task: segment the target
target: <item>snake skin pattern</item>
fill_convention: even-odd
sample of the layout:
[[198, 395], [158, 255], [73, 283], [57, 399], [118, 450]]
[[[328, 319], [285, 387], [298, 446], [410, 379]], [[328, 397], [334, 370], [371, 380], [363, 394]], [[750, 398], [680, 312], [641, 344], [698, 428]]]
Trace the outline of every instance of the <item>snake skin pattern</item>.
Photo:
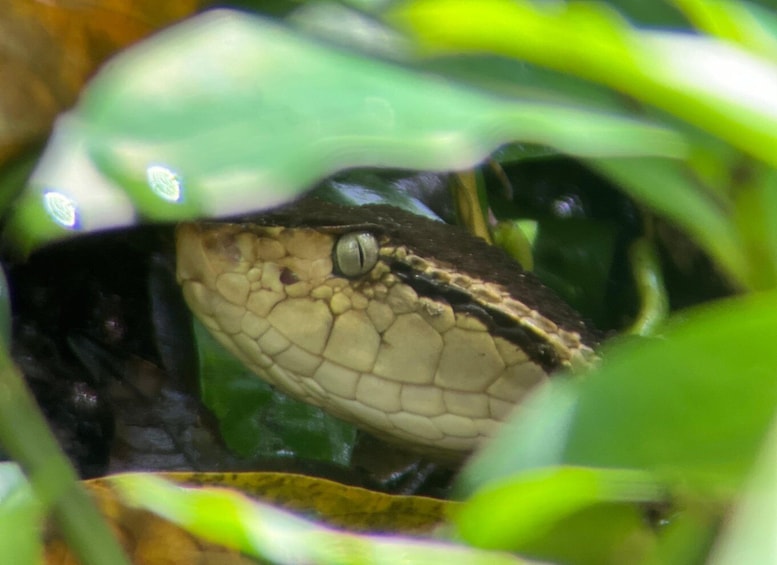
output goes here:
[[509, 293], [503, 286], [472, 277], [379, 234], [379, 262], [366, 274], [353, 280], [335, 274], [332, 255], [339, 233], [314, 228], [215, 223], [184, 223], [177, 230], [178, 278], [188, 305], [213, 335], [248, 367], [276, 387], [302, 401], [314, 404], [380, 437], [442, 459], [460, 459], [492, 434], [527, 392], [548, 377], [549, 369], [509, 338], [498, 335], [473, 308], [455, 308], [447, 299], [418, 292], [407, 280], [408, 271], [463, 295], [480, 311], [497, 312], [552, 353], [556, 368], [587, 366], [595, 355], [578, 332], [565, 330]]

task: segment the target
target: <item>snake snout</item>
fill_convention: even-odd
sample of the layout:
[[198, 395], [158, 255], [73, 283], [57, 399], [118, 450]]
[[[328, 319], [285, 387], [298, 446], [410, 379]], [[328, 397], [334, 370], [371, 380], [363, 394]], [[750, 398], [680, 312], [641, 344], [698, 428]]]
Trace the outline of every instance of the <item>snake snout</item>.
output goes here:
[[224, 224], [211, 224], [183, 223], [178, 226], [176, 234], [178, 263], [177, 274], [179, 282], [189, 280], [200, 281], [213, 289], [218, 277], [225, 272], [241, 271], [254, 262], [255, 256], [253, 249], [254, 236], [240, 231], [233, 226]]
[[202, 244], [202, 227], [195, 223], [181, 223], [176, 230], [177, 279], [179, 283], [190, 280], [206, 282], [206, 284], [214, 280], [214, 274], [208, 269], [209, 261]]

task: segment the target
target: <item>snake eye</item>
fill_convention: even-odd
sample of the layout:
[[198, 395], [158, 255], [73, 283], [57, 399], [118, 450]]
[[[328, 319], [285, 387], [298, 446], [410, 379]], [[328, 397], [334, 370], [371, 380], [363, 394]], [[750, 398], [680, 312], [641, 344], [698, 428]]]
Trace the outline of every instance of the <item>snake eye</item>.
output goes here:
[[377, 264], [379, 246], [375, 236], [368, 232], [351, 232], [343, 235], [336, 241], [333, 252], [334, 268], [340, 274], [346, 277], [351, 278], [366, 274]]

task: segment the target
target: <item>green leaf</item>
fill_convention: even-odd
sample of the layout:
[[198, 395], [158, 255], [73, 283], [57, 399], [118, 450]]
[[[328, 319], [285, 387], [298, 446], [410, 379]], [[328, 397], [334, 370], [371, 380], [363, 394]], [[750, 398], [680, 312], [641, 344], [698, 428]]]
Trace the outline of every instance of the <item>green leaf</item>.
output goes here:
[[[84, 491], [76, 481], [76, 474], [48, 426], [44, 417], [18, 369], [13, 363], [5, 343], [0, 342], [0, 444], [7, 453], [27, 471], [36, 500], [44, 507], [52, 512], [65, 539], [83, 564], [88, 565], [111, 563], [123, 565], [128, 563], [118, 543]], [[18, 518], [27, 519], [29, 515], [26, 505], [22, 504]]]
[[280, 565], [302, 563], [349, 565], [392, 565], [399, 562], [408, 565], [517, 565], [529, 562], [509, 554], [479, 550], [442, 542], [401, 537], [355, 535], [325, 527], [264, 504], [254, 502], [238, 493], [224, 489], [185, 489], [149, 475], [124, 475], [114, 477], [109, 480], [128, 504], [149, 510], [183, 527], [204, 539], [238, 549], [244, 553], [269, 560]]
[[33, 565], [41, 562], [42, 552], [42, 546], [39, 533], [44, 517], [43, 508], [34, 494], [31, 486], [25, 479], [18, 466], [12, 463], [1, 463], [0, 468], [0, 561], [8, 563], [12, 562], [21, 565]]
[[665, 110], [718, 136], [772, 165], [777, 164], [777, 154], [772, 150], [777, 142], [777, 65], [768, 60], [756, 57], [732, 44], [686, 33], [652, 32], [635, 29], [610, 7], [602, 3], [578, 2], [562, 4], [507, 0], [487, 0], [475, 3], [464, 0], [418, 0], [401, 4], [392, 14], [392, 19], [431, 53], [491, 53], [513, 57], [594, 81], [629, 95], [635, 99]]
[[710, 565], [725, 565], [743, 563], [777, 563], [777, 546], [774, 542], [777, 537], [777, 484], [774, 479], [777, 474], [777, 427], [773, 423], [769, 434], [763, 445], [758, 462], [753, 471], [737, 507], [734, 512], [709, 561]]
[[200, 367], [200, 379], [202, 400], [219, 421], [221, 432], [228, 447], [242, 457], [255, 458], [285, 456], [348, 465], [356, 438], [356, 432], [353, 426], [333, 417], [316, 407], [292, 399], [274, 389], [258, 376], [252, 373], [239, 361], [222, 347], [198, 321], [194, 323]]
[[10, 221], [9, 234], [15, 244], [27, 250], [51, 238], [133, 224], [137, 218], [168, 221], [201, 215], [220, 216], [255, 211], [289, 200], [329, 174], [351, 167], [394, 167], [427, 170], [469, 169], [502, 144], [516, 140], [551, 146], [571, 154], [590, 157], [650, 155], [677, 158], [686, 154], [684, 139], [672, 131], [643, 121], [576, 109], [565, 105], [509, 100], [305, 38], [287, 28], [238, 12], [213, 11], [176, 26], [119, 55], [96, 76], [73, 111], [58, 120], [50, 143]]
[[[684, 163], [641, 156], [626, 159], [590, 158], [591, 164], [615, 179], [628, 194], [682, 227], [722, 266], [733, 282], [746, 288], [772, 288], [777, 270], [770, 238], [750, 238], [748, 231], [753, 231], [749, 220], [739, 225], [731, 219], [738, 211], [736, 185], [744, 159], [729, 147], [715, 143], [688, 126], [695, 125], [772, 166], [777, 163], [773, 149], [777, 144], [777, 61], [750, 53], [730, 42], [688, 33], [644, 31], [634, 27], [605, 4], [574, 2], [557, 9], [541, 3], [489, 0], [475, 4], [458, 0], [403, 2], [390, 17], [412, 35], [434, 62], [442, 57], [456, 58], [466, 68], [466, 57], [504, 56], [589, 80], [621, 92], [638, 101], [666, 111], [688, 123], [674, 123], [690, 145]], [[715, 27], [726, 38], [735, 32], [725, 26], [732, 25], [741, 36], [752, 24], [759, 7], [719, 2], [711, 4], [678, 0], [693, 17]], [[757, 206], [766, 225], [777, 221], [772, 206]], [[774, 39], [772, 32], [763, 31], [761, 44]], [[570, 87], [560, 89], [564, 94], [573, 91]]]
[[493, 482], [502, 480], [521, 472], [563, 464], [563, 454], [579, 395], [580, 383], [560, 375], [547, 383], [536, 388], [508, 421], [503, 424], [497, 436], [484, 448], [480, 450], [467, 463], [457, 478], [454, 494], [458, 499], [464, 499]]
[[777, 170], [753, 163], [748, 166], [740, 167], [740, 178], [735, 195], [735, 211], [733, 219], [740, 234], [750, 269], [751, 286], [757, 289], [774, 288], [777, 284]]
[[697, 28], [717, 37], [737, 43], [751, 50], [755, 53], [777, 60], [777, 16], [771, 11], [751, 3], [720, 0], [673, 0], [674, 4], [683, 11]]
[[674, 479], [691, 481], [698, 488], [726, 489], [738, 486], [751, 465], [771, 420], [777, 399], [777, 381], [773, 377], [772, 368], [777, 366], [777, 355], [771, 335], [777, 325], [777, 295], [770, 293], [722, 302], [676, 318], [659, 339], [628, 344], [605, 355], [602, 365], [582, 387], [563, 457], [569, 464], [628, 467], [652, 470]]
[[561, 560], [566, 563], [593, 563], [613, 562], [612, 557], [628, 547], [633, 562], [639, 562], [638, 556], [652, 545], [652, 535], [648, 532], [642, 512], [636, 503], [657, 503], [663, 499], [662, 490], [648, 474], [625, 470], [566, 467], [550, 467], [524, 473], [491, 483], [454, 510], [453, 520], [457, 533], [470, 544], [478, 547], [516, 551], [546, 559]]
[[777, 294], [766, 293], [729, 300], [678, 315], [660, 332], [661, 338], [643, 340], [631, 339], [605, 349], [601, 366], [581, 380], [554, 382], [520, 407], [501, 435], [471, 462], [461, 478], [460, 492], [466, 492], [517, 471], [553, 465], [575, 465], [646, 470], [697, 493], [725, 500], [742, 483], [764, 438], [777, 402], [777, 380], [773, 378], [773, 369], [777, 364], [777, 352], [772, 338], [777, 322]]
[[292, 473], [268, 472], [206, 473], [165, 473], [158, 476], [191, 486], [225, 487], [235, 489], [252, 498], [324, 523], [328, 525], [356, 532], [366, 532], [417, 535], [431, 535], [441, 524], [446, 514], [456, 503], [429, 497], [406, 495], [393, 495], [349, 485], [318, 477]]

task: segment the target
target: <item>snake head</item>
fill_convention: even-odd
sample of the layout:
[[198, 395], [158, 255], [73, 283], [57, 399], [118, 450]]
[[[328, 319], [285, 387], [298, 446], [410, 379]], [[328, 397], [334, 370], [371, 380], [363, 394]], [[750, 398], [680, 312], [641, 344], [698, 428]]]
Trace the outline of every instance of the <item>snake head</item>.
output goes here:
[[[356, 225], [352, 219], [338, 224], [328, 217], [307, 225], [294, 218], [270, 217], [265, 225], [250, 223], [186, 223], [177, 228], [178, 278], [188, 304], [213, 335], [255, 373], [295, 398], [316, 405], [379, 436], [442, 459], [463, 456], [494, 432], [525, 394], [557, 370], [590, 363], [593, 353], [580, 321], [517, 265], [507, 274], [484, 273], [438, 249], [442, 245], [464, 248], [464, 258], [495, 257], [510, 266], [498, 251], [454, 228], [428, 220], [402, 219], [394, 224], [386, 222], [392, 212], [383, 207], [364, 207], [370, 221]], [[420, 229], [402, 240], [399, 227]], [[510, 284], [526, 291], [522, 297]]]

